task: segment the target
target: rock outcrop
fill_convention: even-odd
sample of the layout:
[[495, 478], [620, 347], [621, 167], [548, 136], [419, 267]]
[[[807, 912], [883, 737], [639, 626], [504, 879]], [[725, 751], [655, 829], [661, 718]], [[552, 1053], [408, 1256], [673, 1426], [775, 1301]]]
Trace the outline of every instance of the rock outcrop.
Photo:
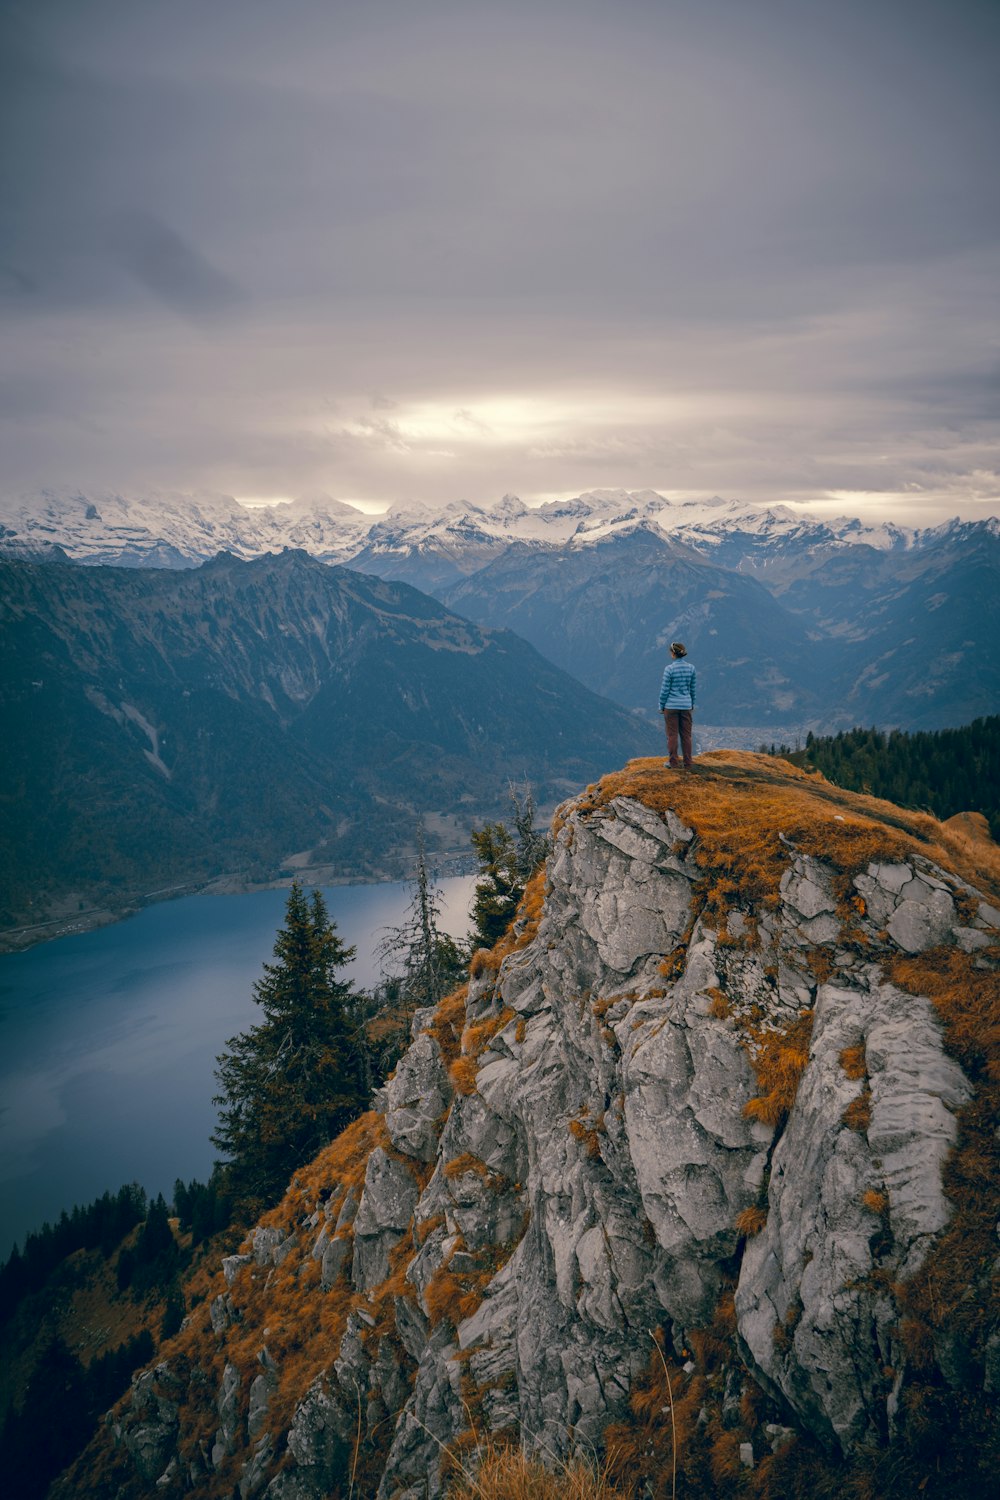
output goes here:
[[840, 1460], [899, 1441], [908, 1389], [934, 1357], [945, 1381], [976, 1396], [990, 1380], [987, 1332], [926, 1332], [936, 1351], [916, 1350], [907, 1295], [940, 1250], [959, 1207], [942, 1174], [978, 1089], [975, 1068], [950, 1041], [953, 1009], [995, 994], [1000, 913], [950, 857], [933, 820], [900, 815], [754, 757], [718, 754], [685, 781], [643, 761], [563, 808], [547, 868], [529, 887], [517, 924], [493, 953], [476, 955], [468, 988], [414, 1019], [413, 1044], [367, 1114], [294, 1180], [284, 1201], [226, 1263], [213, 1296], [113, 1417], [116, 1444], [134, 1458], [128, 1492], [262, 1495], [297, 1500], [349, 1492], [410, 1500], [442, 1494], [445, 1450], [460, 1453], [486, 1432], [509, 1434], [551, 1459], [602, 1448], [609, 1425], [635, 1423], [635, 1398], [661, 1362], [681, 1409], [689, 1391], [692, 1428], [730, 1444], [737, 1467], [800, 1439]]

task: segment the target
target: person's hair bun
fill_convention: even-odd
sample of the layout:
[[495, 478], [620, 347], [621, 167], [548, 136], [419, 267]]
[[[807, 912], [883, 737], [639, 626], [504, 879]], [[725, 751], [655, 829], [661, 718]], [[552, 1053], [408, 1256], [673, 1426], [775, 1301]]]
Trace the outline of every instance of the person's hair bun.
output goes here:
[[680, 642], [673, 642], [670, 647], [671, 651], [675, 656], [682, 657], [687, 654], [686, 648], [684, 644]]

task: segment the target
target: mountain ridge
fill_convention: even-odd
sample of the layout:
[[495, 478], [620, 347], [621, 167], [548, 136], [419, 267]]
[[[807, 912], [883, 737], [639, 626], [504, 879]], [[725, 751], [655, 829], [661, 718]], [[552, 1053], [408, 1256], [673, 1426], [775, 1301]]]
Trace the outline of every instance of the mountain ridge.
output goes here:
[[66, 489], [0, 497], [0, 544], [17, 548], [34, 540], [60, 541], [75, 557], [96, 562], [130, 562], [136, 565], [183, 566], [202, 561], [221, 546], [244, 558], [289, 546], [301, 546], [328, 561], [349, 561], [369, 545], [382, 551], [429, 545], [443, 531], [463, 526], [491, 544], [543, 538], [558, 542], [627, 524], [630, 520], [649, 519], [705, 548], [718, 547], [728, 536], [789, 537], [842, 546], [864, 544], [884, 550], [910, 550], [928, 545], [952, 530], [986, 523], [951, 520], [927, 529], [867, 522], [846, 516], [824, 520], [782, 505], [766, 506], [718, 497], [708, 501], [672, 500], [653, 490], [603, 489], [529, 508], [509, 493], [495, 503], [451, 502], [442, 506], [401, 503], [373, 516], [322, 494], [287, 503], [249, 507], [222, 493], [153, 492], [130, 496], [108, 491], [90, 495]]
[[[0, 505], [0, 550], [14, 556], [62, 546], [79, 561], [124, 563], [134, 567], [187, 567], [224, 546], [247, 559], [290, 544], [323, 560], [412, 584], [482, 623], [517, 629], [592, 689], [649, 714], [662, 662], [645, 661], [645, 678], [633, 673], [626, 689], [608, 666], [614, 636], [629, 657], [682, 634], [717, 688], [717, 700], [702, 717], [723, 744], [728, 730], [774, 726], [780, 735], [832, 732], [866, 722], [910, 729], [939, 729], [989, 713], [1000, 699], [1000, 668], [992, 645], [1000, 638], [1000, 520], [953, 521], [922, 529], [841, 518], [831, 521], [736, 501], [671, 501], [653, 491], [609, 490], [530, 508], [511, 495], [492, 505], [394, 506], [383, 516], [369, 517], [318, 496], [289, 506], [247, 510], [229, 497], [203, 497], [196, 505], [174, 495], [147, 502], [120, 497], [48, 496]], [[609, 560], [617, 553], [617, 577], [607, 615], [578, 608], [559, 575], [593, 573], [592, 550]], [[663, 551], [664, 583], [636, 609], [629, 563], [638, 533], [658, 539]], [[703, 570], [701, 596], [678, 608], [668, 563], [684, 556]], [[563, 597], [532, 621], [522, 606], [526, 592], [538, 592], [546, 569], [545, 590]], [[742, 607], [734, 613], [713, 603], [743, 588]], [[755, 688], [748, 695], [737, 662], [751, 660]], [[511, 611], [505, 615], [495, 585], [501, 579]], [[767, 661], [752, 662], [757, 642], [765, 643]]]

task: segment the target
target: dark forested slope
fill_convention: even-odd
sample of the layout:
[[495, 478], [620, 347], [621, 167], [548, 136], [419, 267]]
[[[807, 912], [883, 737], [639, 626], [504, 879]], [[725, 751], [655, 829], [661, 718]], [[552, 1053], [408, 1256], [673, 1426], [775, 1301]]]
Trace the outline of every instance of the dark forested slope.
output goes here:
[[481, 630], [410, 587], [323, 565], [300, 552], [243, 563], [225, 555], [187, 572], [0, 563], [0, 711], [4, 722], [5, 774], [0, 794], [0, 927], [64, 917], [92, 902], [120, 906], [173, 883], [200, 882], [229, 871], [260, 879], [272, 875], [291, 852], [308, 850], [343, 874], [386, 874], [422, 813], [458, 811], [481, 818], [501, 806], [509, 777], [530, 777], [541, 799], [550, 799], [649, 743], [649, 731], [620, 709], [589, 692], [508, 632]]

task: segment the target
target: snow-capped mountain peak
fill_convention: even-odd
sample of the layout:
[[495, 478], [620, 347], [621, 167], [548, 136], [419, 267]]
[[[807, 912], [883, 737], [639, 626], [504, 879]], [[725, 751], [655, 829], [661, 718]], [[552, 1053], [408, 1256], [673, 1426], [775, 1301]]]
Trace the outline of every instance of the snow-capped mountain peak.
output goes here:
[[923, 532], [889, 522], [870, 524], [849, 515], [825, 520], [782, 503], [764, 507], [739, 499], [670, 497], [650, 489], [605, 488], [531, 507], [511, 492], [486, 502], [453, 501], [437, 506], [413, 499], [397, 502], [381, 515], [369, 515], [322, 492], [305, 494], [290, 502], [249, 508], [227, 493], [152, 491], [129, 495], [112, 492], [50, 489], [0, 500], [0, 542], [9, 553], [58, 544], [76, 561], [137, 566], [191, 567], [223, 550], [245, 559], [290, 547], [301, 548], [328, 562], [346, 563], [387, 576], [404, 576], [423, 588], [478, 571], [513, 543], [558, 546], [600, 540], [644, 525], [723, 566], [750, 572], [773, 568], [780, 553], [785, 569], [835, 549], [865, 547], [884, 553], [927, 545], [953, 528], [983, 525], [956, 521]]

